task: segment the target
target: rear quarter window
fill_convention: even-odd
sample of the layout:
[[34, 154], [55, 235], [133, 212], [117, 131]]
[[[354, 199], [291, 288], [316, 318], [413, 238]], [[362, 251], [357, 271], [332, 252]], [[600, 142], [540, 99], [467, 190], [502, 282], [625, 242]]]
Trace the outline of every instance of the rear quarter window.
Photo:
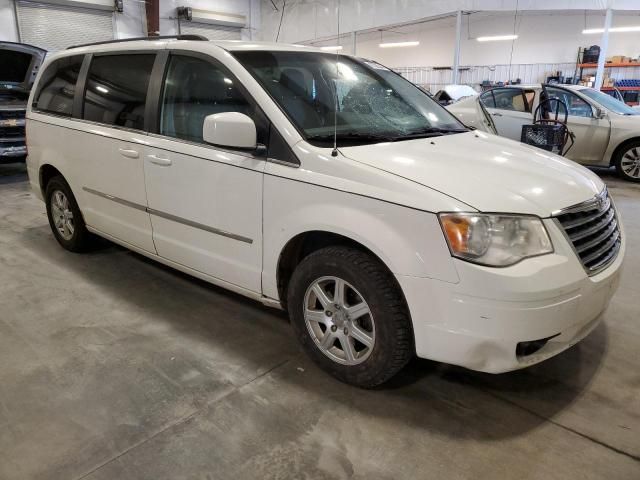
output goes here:
[[39, 111], [51, 113], [59, 115], [71, 117], [73, 113], [73, 108], [74, 98], [77, 82], [85, 55], [77, 55], [61, 58], [56, 60], [49, 65], [43, 73], [34, 98], [33, 108]]

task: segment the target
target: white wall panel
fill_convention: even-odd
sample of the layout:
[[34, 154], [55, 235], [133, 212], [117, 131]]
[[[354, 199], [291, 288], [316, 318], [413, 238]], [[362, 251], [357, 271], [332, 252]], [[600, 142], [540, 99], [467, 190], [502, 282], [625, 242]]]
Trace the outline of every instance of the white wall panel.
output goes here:
[[124, 38], [141, 37], [146, 36], [146, 9], [143, 1], [131, 0], [124, 0], [123, 4], [124, 8], [122, 13], [115, 13], [115, 38]]
[[228, 27], [217, 25], [205, 24], [196, 22], [180, 21], [180, 34], [186, 34], [201, 35], [211, 40], [241, 40], [241, 28]]
[[[226, 13], [242, 15], [246, 17], [248, 24], [245, 28], [241, 29], [241, 38], [246, 39], [255, 38], [258, 31], [261, 19], [260, 14], [261, 9], [260, 0], [164, 0], [160, 2], [160, 29], [161, 35], [174, 35], [178, 34], [178, 26], [176, 16], [176, 8], [180, 6], [188, 6], [193, 8]], [[182, 22], [183, 33], [186, 33], [183, 27], [188, 26], [188, 22]]]
[[18, 34], [14, 11], [14, 4], [13, 0], [0, 0], [0, 41], [5, 41], [18, 42]]
[[[393, 24], [398, 24], [450, 13], [458, 10], [469, 11], [513, 11], [517, 2], [519, 10], [604, 10], [608, 0], [517, 0], [441, 0], [340, 0], [341, 17], [340, 30], [344, 32], [365, 30]], [[287, 0], [280, 40], [293, 43], [312, 39], [336, 35], [336, 13], [338, 0]], [[281, 12], [274, 9], [269, 1], [264, 0], [262, 7], [262, 19], [261, 26], [264, 40], [273, 40], [280, 20]], [[638, 0], [613, 0], [613, 8], [617, 10], [631, 10], [638, 9]], [[274, 0], [278, 7], [282, 6], [283, 0]]]
[[[492, 42], [477, 42], [477, 36], [505, 34], [513, 33], [513, 14], [494, 12], [484, 12], [463, 16], [461, 54], [461, 65], [489, 65], [514, 63], [519, 64], [544, 63], [575, 63], [578, 47], [600, 43], [600, 35], [585, 35], [581, 33], [584, 28], [594, 28], [600, 26], [604, 20], [604, 14], [592, 13], [585, 17], [584, 13], [558, 13], [526, 12], [518, 16], [516, 30], [519, 37], [513, 45], [513, 58], [511, 59], [512, 41]], [[396, 27], [389, 31], [358, 34], [357, 55], [377, 60], [390, 67], [409, 66], [452, 66], [455, 40], [455, 18], [448, 18], [402, 27]], [[608, 55], [624, 55], [638, 58], [640, 54], [640, 33], [611, 33]], [[614, 26], [640, 25], [640, 12], [615, 12], [613, 22]], [[381, 38], [385, 41], [397, 41], [418, 40], [421, 44], [417, 47], [386, 49], [381, 49], [379, 45]], [[341, 37], [340, 43], [345, 46], [344, 52], [351, 52], [349, 34]], [[320, 45], [336, 44], [335, 38], [316, 43]]]

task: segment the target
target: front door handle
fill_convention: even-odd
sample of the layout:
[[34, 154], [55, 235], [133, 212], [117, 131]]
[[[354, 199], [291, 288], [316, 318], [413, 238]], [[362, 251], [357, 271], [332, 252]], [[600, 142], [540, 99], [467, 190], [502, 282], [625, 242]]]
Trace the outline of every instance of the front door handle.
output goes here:
[[126, 149], [120, 148], [119, 151], [122, 156], [129, 158], [135, 158], [133, 159], [139, 158], [139, 152], [135, 150], [131, 149]]
[[151, 163], [162, 166], [169, 166], [173, 163], [172, 162], [169, 158], [159, 157], [155, 155], [152, 154], [147, 157], [150, 161]]
[[501, 113], [495, 112], [496, 113], [492, 113], [492, 115], [498, 117], [502, 117], [503, 115]]

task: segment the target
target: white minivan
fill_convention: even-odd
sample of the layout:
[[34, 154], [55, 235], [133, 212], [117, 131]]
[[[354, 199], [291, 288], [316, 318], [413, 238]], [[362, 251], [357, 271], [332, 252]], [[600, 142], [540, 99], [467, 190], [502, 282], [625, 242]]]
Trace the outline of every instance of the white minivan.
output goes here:
[[27, 113], [28, 172], [34, 192], [44, 200], [54, 236], [63, 247], [74, 252], [88, 249], [94, 234], [212, 283], [288, 311], [295, 334], [315, 363], [345, 382], [368, 388], [382, 383], [399, 371], [414, 355], [486, 372], [505, 372], [537, 363], [572, 346], [594, 330], [618, 285], [626, 241], [619, 216], [603, 182], [590, 171], [566, 159], [491, 134], [470, 130], [420, 89], [376, 62], [299, 46], [235, 41], [213, 42], [190, 36], [95, 44], [70, 48], [47, 59], [32, 90]]

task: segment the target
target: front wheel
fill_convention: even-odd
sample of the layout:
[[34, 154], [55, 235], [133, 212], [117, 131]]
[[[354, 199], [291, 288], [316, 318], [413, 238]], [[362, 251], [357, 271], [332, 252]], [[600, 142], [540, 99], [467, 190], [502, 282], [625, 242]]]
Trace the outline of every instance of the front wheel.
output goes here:
[[640, 182], [640, 141], [635, 141], [626, 145], [616, 156], [614, 161], [617, 172], [625, 180], [636, 182]]
[[342, 381], [364, 388], [371, 388], [386, 382], [408, 363], [414, 354], [414, 347], [411, 323], [405, 301], [394, 277], [376, 258], [362, 251], [347, 247], [328, 247], [315, 252], [304, 259], [297, 267], [289, 284], [288, 303], [291, 322], [296, 335], [306, 351], [320, 367]]

